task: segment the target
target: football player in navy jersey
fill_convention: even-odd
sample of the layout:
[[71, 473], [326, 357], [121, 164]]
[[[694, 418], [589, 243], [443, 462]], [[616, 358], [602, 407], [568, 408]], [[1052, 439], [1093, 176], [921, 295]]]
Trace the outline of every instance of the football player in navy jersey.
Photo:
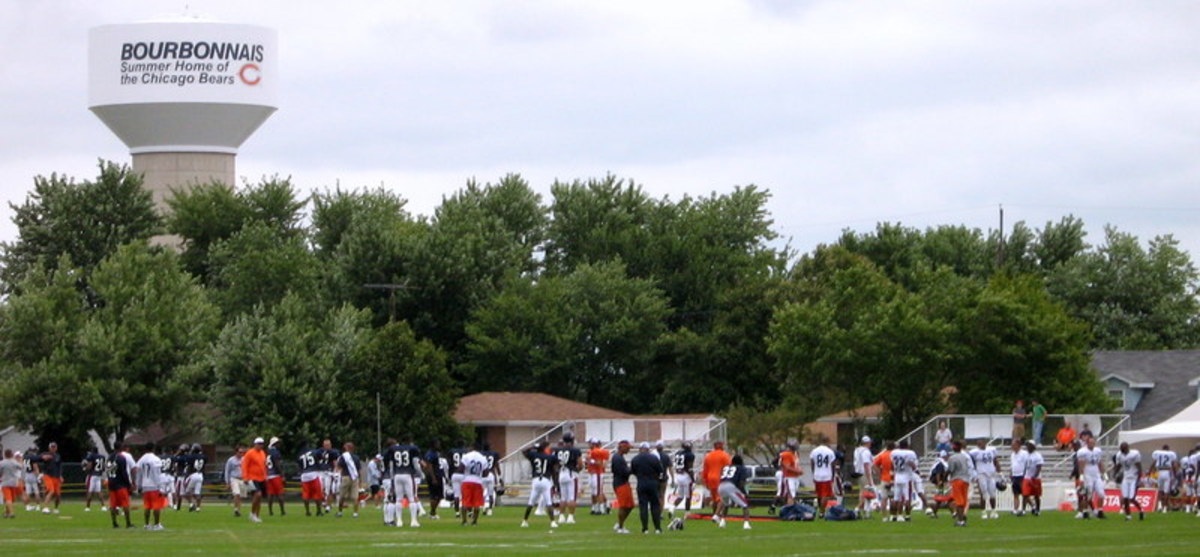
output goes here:
[[331, 439], [324, 439], [322, 443], [320, 458], [321, 458], [320, 469], [322, 473], [322, 486], [324, 497], [324, 506], [325, 512], [330, 512], [334, 503], [337, 490], [336, 482], [339, 478], [336, 469], [338, 460], [340, 456], [340, 452], [334, 448]]
[[194, 443], [191, 447], [191, 452], [187, 457], [185, 470], [176, 472], [182, 477], [186, 475], [186, 480], [183, 494], [189, 500], [189, 512], [197, 512], [201, 510], [203, 491], [204, 475], [207, 462], [207, 458], [203, 451], [202, 446], [198, 443]]
[[530, 463], [532, 475], [530, 496], [525, 511], [521, 527], [527, 529], [529, 516], [536, 506], [544, 505], [549, 515], [551, 529], [558, 526], [555, 520], [551, 498], [551, 492], [553, 488], [553, 479], [557, 474], [559, 466], [559, 461], [556, 455], [547, 454], [545, 450], [548, 446], [548, 442], [542, 441], [524, 453]]
[[553, 450], [559, 461], [558, 488], [561, 505], [559, 519], [560, 523], [574, 524], [578, 485], [579, 483], [578, 477], [582, 459], [580, 450], [574, 446], [574, 437], [573, 433], [568, 432], [563, 434], [561, 443]]
[[672, 516], [676, 508], [682, 505], [684, 509], [684, 517], [691, 509], [691, 499], [694, 482], [694, 476], [693, 471], [695, 460], [692, 443], [686, 440], [682, 445], [682, 450], [674, 454], [672, 460], [676, 489], [671, 503], [667, 505], [668, 516]]
[[320, 447], [303, 451], [298, 458], [299, 463], [302, 494], [306, 515], [311, 517], [310, 503], [316, 505], [316, 516], [322, 516], [324, 509], [324, 500], [321, 462], [323, 455], [323, 451]]
[[[102, 500], [101, 490], [106, 473], [106, 460], [105, 456], [100, 454], [93, 445], [83, 461], [83, 470], [86, 475], [86, 489], [85, 512], [90, 511], [93, 495], [98, 500]], [[102, 501], [102, 511], [108, 510]]]
[[485, 502], [485, 515], [491, 516], [496, 503], [497, 487], [504, 487], [499, 464], [501, 456], [498, 452], [492, 450], [488, 441], [482, 444], [483, 449], [481, 452], [488, 464], [488, 473], [483, 479]]
[[274, 504], [278, 503], [281, 516], [286, 516], [283, 497], [285, 485], [283, 475], [283, 458], [279, 447], [281, 440], [277, 437], [272, 437], [266, 452], [266, 462], [267, 472], [266, 493], [268, 500], [268, 509], [269, 515], [274, 516], [273, 510]]
[[469, 450], [463, 447], [450, 448], [448, 462], [450, 469], [451, 487], [452, 489], [451, 494], [453, 506], [455, 510], [455, 516], [459, 517], [461, 512], [462, 484], [465, 474], [465, 468], [462, 462], [462, 458]]
[[[388, 472], [386, 481], [391, 481], [394, 500], [399, 507], [405, 499], [409, 503], [411, 527], [419, 527], [418, 517], [420, 505], [418, 497], [418, 489], [421, 465], [420, 450], [417, 446], [410, 443], [400, 444], [393, 439], [388, 439], [390, 444], [385, 450], [383, 456]], [[396, 526], [403, 526], [403, 521], [397, 512]]]
[[445, 495], [445, 488], [448, 479], [446, 475], [445, 461], [440, 452], [440, 444], [435, 441], [432, 446], [425, 454], [422, 459], [422, 466], [424, 470], [430, 498], [430, 507], [429, 518], [435, 520], [440, 518], [437, 513], [441, 501]]
[[130, 492], [133, 486], [133, 475], [136, 465], [124, 444], [120, 443], [116, 446], [117, 452], [107, 463], [105, 472], [107, 477], [109, 494], [109, 508], [111, 515], [113, 528], [119, 528], [117, 519], [120, 509], [124, 514], [126, 528], [133, 528], [130, 516]]
[[181, 510], [186, 484], [189, 455], [187, 453], [189, 446], [183, 443], [172, 454], [167, 454], [168, 449], [163, 450], [162, 464], [164, 479], [162, 486], [162, 492], [167, 496], [169, 505], [175, 510]]
[[718, 526], [724, 529], [729, 506], [737, 506], [741, 508], [743, 513], [743, 529], [751, 529], [749, 518], [750, 514], [748, 498], [746, 492], [745, 483], [750, 477], [749, 471], [743, 464], [742, 455], [735, 455], [732, 459], [732, 463], [722, 469], [718, 491], [720, 498], [716, 515]]

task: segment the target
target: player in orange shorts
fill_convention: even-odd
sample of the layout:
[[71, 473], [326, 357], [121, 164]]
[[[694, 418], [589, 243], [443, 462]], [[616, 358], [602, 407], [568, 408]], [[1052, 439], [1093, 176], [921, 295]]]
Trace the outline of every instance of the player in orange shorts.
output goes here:
[[969, 503], [969, 485], [972, 467], [970, 457], [963, 452], [963, 444], [959, 439], [952, 442], [953, 452], [947, 460], [947, 473], [950, 479], [952, 502], [956, 519], [955, 526], [966, 526], [967, 514]]
[[632, 474], [625, 456], [630, 451], [630, 443], [623, 439], [618, 445], [616, 454], [612, 456], [611, 465], [614, 491], [616, 498], [614, 506], [617, 510], [618, 523], [614, 525], [614, 531], [621, 534], [626, 534], [630, 533], [625, 527], [625, 522], [634, 507], [634, 500], [629, 479]]

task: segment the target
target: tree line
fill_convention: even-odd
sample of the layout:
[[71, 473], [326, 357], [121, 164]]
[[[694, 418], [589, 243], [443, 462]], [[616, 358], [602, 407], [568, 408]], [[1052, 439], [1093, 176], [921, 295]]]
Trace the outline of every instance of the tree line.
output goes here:
[[239, 187], [214, 183], [177, 191], [160, 216], [137, 174], [121, 165], [101, 161], [97, 178], [78, 182], [65, 176], [37, 177], [24, 203], [12, 206], [19, 237], [0, 246], [0, 418], [50, 438], [82, 440], [93, 429], [110, 441], [156, 422], [193, 422], [218, 441], [234, 441], [268, 429], [299, 437], [374, 438], [378, 395], [384, 432], [411, 432], [416, 440], [450, 442], [463, 434], [450, 417], [458, 396], [487, 390], [538, 391], [634, 413], [727, 412], [747, 423], [793, 423], [863, 404], [883, 402], [888, 432], [904, 431], [937, 411], [1006, 412], [1013, 398], [1034, 395], [1058, 411], [1107, 411], [1112, 405], [1088, 366], [1092, 349], [1162, 349], [1195, 347], [1200, 339], [1195, 266], [1170, 235], [1142, 242], [1110, 225], [1099, 245], [1088, 245], [1082, 220], [1069, 216], [1035, 230], [1020, 222], [1003, 233], [950, 225], [921, 230], [886, 222], [867, 232], [849, 231], [806, 254], [795, 253], [773, 229], [768, 192], [755, 186], [681, 199], [653, 198], [634, 182], [613, 176], [552, 184], [546, 200], [516, 174], [488, 183], [469, 182], [427, 215], [413, 215], [402, 197], [386, 189], [326, 190], [302, 194], [289, 180], [273, 177]]

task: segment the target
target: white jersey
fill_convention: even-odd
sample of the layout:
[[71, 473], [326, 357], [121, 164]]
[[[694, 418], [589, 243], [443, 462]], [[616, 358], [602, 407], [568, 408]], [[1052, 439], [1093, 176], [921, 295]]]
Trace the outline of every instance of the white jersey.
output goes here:
[[976, 473], [986, 475], [994, 475], [996, 472], [996, 455], [993, 447], [987, 446], [981, 449], [977, 447], [972, 449], [968, 453], [975, 468]]
[[915, 467], [918, 462], [918, 458], [914, 451], [907, 449], [896, 449], [891, 452], [891, 459], [893, 467], [893, 476], [896, 483], [907, 482], [911, 482], [915, 473]]
[[1102, 449], [1098, 446], [1091, 450], [1084, 446], [1076, 453], [1076, 458], [1083, 463], [1082, 474], [1090, 478], [1100, 478], [1100, 470], [1104, 457]]
[[162, 478], [162, 461], [157, 455], [148, 452], [141, 457], [136, 463], [137, 471], [137, 484], [142, 491], [159, 491]]
[[1023, 477], [1026, 466], [1026, 462], [1029, 456], [1028, 451], [1023, 448], [1021, 450], [1011, 455], [1010, 470], [1011, 477]]
[[1141, 455], [1138, 450], [1132, 449], [1127, 453], [1119, 453], [1116, 455], [1117, 463], [1126, 479], [1136, 476], [1138, 467], [1141, 462]]
[[832, 449], [824, 445], [820, 445], [810, 453], [810, 459], [813, 469], [813, 480], [822, 482], [833, 481], [834, 475], [833, 464], [836, 456]]
[[1041, 470], [1044, 465], [1044, 458], [1041, 453], [1033, 452], [1034, 453], [1029, 453], [1025, 460], [1025, 465], [1023, 471], [1023, 477], [1027, 479], [1036, 479], [1040, 477]]
[[1153, 451], [1152, 456], [1153, 466], [1158, 470], [1172, 470], [1178, 461], [1178, 457], [1174, 452], [1162, 449]]
[[488, 467], [488, 460], [478, 451], [473, 450], [463, 455], [461, 462], [464, 468], [464, 477], [462, 481], [465, 483], [475, 483], [482, 484], [483, 480], [482, 476], [484, 472]]
[[868, 471], [868, 467], [872, 462], [874, 457], [871, 453], [870, 449], [864, 446], [859, 446], [854, 453], [854, 473], [865, 475]]

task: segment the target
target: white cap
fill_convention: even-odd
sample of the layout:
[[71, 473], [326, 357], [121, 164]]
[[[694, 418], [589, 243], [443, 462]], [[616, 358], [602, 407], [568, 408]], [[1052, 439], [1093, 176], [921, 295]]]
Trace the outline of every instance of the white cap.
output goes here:
[[940, 457], [944, 457], [948, 456], [948, 452], [946, 450], [942, 450], [938, 452]]
[[269, 442], [269, 446], [273, 446], [280, 442], [282, 440], [278, 437], [272, 437]]
[[375, 460], [382, 460], [382, 455], [380, 454], [376, 454], [374, 457]]
[[640, 449], [649, 449], [651, 445], [647, 442], [642, 442], [638, 445]]
[[861, 439], [861, 443], [869, 443], [871, 442], [871, 438], [868, 436], [863, 436]]
[[253, 443], [256, 444], [262, 444], [264, 443], [264, 439], [261, 437], [256, 437]]
[[655, 446], [658, 447], [664, 447], [664, 441], [660, 439], [655, 442]]

